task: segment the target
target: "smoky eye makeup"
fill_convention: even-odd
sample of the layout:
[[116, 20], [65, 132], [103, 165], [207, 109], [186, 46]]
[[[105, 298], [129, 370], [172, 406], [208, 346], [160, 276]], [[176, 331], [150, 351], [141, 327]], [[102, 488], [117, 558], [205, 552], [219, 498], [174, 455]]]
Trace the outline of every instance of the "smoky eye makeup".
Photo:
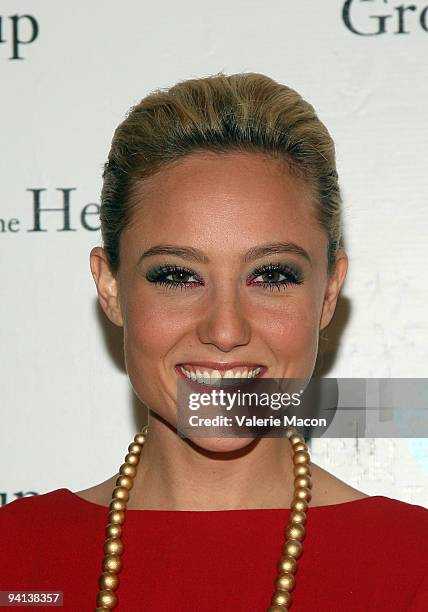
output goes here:
[[[261, 287], [272, 290], [276, 289], [280, 290], [294, 285], [295, 286], [302, 284], [304, 280], [303, 270], [296, 264], [277, 262], [270, 262], [259, 266], [252, 271], [247, 277], [247, 285]], [[173, 264], [161, 264], [148, 269], [145, 275], [146, 280], [154, 285], [178, 289], [185, 289], [194, 287], [204, 285], [204, 281], [199, 275], [189, 268]]]
[[[304, 279], [304, 275], [302, 270], [299, 265], [279, 262], [271, 262], [259, 266], [250, 274], [249, 278], [250, 284], [262, 285], [263, 287], [270, 288], [276, 288], [287, 287], [291, 285], [299, 285], [303, 283]], [[257, 281], [258, 278], [264, 279], [261, 281]]]
[[197, 279], [197, 284], [203, 284], [202, 279], [193, 271], [183, 266], [179, 266], [174, 264], [164, 264], [152, 267], [147, 271], [145, 276], [148, 281], [153, 284], [175, 288], [184, 288], [195, 285], [195, 282], [189, 282], [189, 278], [193, 277]]

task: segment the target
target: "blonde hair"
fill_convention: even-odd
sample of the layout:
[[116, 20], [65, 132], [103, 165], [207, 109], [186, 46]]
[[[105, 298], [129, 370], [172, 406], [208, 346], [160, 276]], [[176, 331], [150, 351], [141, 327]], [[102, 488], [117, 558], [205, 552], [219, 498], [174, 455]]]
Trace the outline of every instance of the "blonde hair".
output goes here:
[[130, 109], [125, 119], [115, 130], [107, 162], [104, 167], [100, 215], [103, 244], [112, 270], [116, 272], [120, 265], [120, 238], [123, 231], [131, 222], [133, 210], [138, 203], [133, 196], [137, 186], [144, 187], [144, 181], [167, 165], [195, 152], [229, 153], [235, 151], [260, 153], [284, 161], [290, 170], [307, 181], [315, 197], [317, 219], [326, 232], [328, 240], [327, 263], [329, 274], [333, 269], [337, 250], [341, 245], [341, 197], [336, 168], [334, 143], [327, 129], [317, 116], [314, 108], [293, 89], [259, 73], [241, 73], [229, 75], [220, 72], [211, 76], [181, 81], [169, 88], [155, 90]]

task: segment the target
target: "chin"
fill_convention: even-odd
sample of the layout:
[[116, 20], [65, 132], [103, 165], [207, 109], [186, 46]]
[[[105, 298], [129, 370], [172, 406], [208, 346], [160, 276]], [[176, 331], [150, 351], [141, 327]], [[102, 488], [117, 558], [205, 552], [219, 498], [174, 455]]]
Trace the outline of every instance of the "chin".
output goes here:
[[250, 445], [253, 445], [256, 438], [248, 437], [246, 438], [242, 437], [238, 438], [228, 437], [192, 437], [188, 439], [190, 442], [201, 450], [205, 451], [223, 453], [230, 453], [244, 449]]

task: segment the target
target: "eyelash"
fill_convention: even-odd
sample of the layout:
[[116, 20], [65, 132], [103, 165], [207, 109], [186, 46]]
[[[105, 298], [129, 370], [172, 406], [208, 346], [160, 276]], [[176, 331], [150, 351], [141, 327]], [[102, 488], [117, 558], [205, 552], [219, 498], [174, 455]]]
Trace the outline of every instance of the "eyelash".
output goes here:
[[[259, 282], [255, 284], [271, 290], [275, 288], [279, 290], [291, 285], [300, 285], [303, 281], [303, 275], [298, 269], [288, 265], [279, 263], [269, 263], [258, 267], [250, 276], [251, 281], [261, 275], [270, 274], [278, 272], [287, 278], [280, 281], [268, 282]], [[161, 265], [148, 271], [146, 277], [148, 281], [156, 285], [169, 287], [175, 289], [181, 288], [181, 290], [192, 287], [195, 283], [171, 281], [166, 279], [166, 276], [173, 274], [183, 274], [198, 277], [194, 272], [184, 267], [173, 265]]]

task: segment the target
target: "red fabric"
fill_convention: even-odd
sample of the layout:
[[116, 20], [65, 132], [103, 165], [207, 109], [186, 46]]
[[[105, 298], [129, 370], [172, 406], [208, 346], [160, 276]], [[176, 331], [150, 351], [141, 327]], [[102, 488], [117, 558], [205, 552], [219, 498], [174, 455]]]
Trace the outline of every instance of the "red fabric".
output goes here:
[[[118, 612], [265, 612], [270, 605], [289, 509], [258, 510], [183, 511], [128, 510], [125, 519], [123, 565], [120, 576]], [[362, 500], [327, 506], [309, 508], [303, 554], [298, 563], [292, 608], [293, 612], [428, 611], [428, 509], [382, 496], [373, 496]], [[72, 612], [94, 612], [103, 552], [104, 530], [107, 523], [107, 508], [82, 499], [67, 489], [63, 488], [42, 495], [15, 500], [0, 509], [0, 590], [62, 590], [64, 594], [64, 610]]]

